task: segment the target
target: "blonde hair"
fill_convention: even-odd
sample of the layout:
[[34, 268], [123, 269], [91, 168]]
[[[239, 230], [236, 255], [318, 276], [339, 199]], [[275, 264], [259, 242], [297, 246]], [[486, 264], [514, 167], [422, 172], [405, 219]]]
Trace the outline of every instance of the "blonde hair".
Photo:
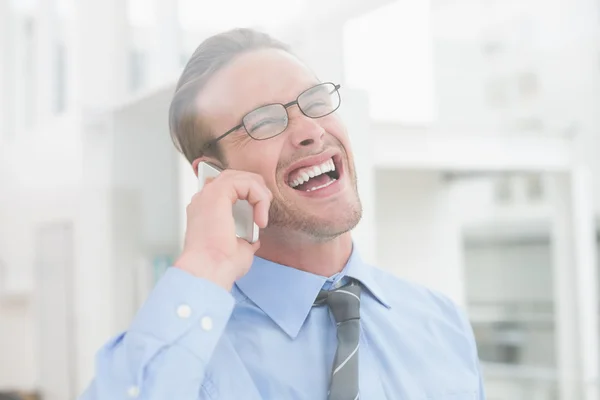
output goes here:
[[[203, 154], [202, 148], [204, 143], [212, 137], [210, 130], [202, 124], [196, 105], [196, 100], [202, 89], [215, 72], [230, 62], [239, 55], [246, 52], [263, 48], [273, 48], [290, 52], [289, 47], [285, 44], [265, 33], [251, 29], [243, 28], [237, 28], [210, 37], [201, 43], [195, 51], [186, 65], [179, 79], [169, 110], [169, 125], [171, 137], [175, 146], [187, 159], [191, 163]], [[219, 146], [214, 146], [211, 150], [214, 157], [222, 160], [222, 155]]]

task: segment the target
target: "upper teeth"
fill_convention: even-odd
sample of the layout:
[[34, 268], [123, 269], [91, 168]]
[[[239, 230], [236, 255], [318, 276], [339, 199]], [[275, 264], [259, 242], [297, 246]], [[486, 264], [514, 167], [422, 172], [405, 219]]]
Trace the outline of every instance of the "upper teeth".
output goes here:
[[294, 180], [289, 182], [289, 184], [292, 188], [300, 185], [306, 182], [311, 178], [315, 177], [328, 172], [335, 171], [335, 165], [332, 159], [329, 160], [319, 165], [305, 168], [301, 169], [299, 172], [295, 173], [296, 176]]

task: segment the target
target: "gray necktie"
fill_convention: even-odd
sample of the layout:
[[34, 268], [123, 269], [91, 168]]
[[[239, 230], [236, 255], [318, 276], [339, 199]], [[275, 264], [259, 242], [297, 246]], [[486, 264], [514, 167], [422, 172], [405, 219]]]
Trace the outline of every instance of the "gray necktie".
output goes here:
[[338, 342], [332, 370], [328, 400], [354, 400], [359, 399], [359, 392], [358, 371], [359, 365], [358, 352], [360, 332], [360, 287], [357, 282], [352, 281], [349, 285], [330, 291], [321, 290], [316, 300], [315, 305], [327, 303], [337, 323], [337, 336]]

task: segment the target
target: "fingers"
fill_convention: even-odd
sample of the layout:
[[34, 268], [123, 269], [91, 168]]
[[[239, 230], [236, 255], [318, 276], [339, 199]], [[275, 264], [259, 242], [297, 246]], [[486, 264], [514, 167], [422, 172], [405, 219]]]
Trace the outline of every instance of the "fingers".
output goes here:
[[[254, 243], [249, 243], [244, 241], [244, 243], [247, 245], [251, 246], [253, 254], [254, 253], [256, 253], [260, 247], [260, 240], [259, 240]], [[241, 238], [240, 240], [242, 240]]]
[[[211, 182], [207, 180], [207, 184], [204, 189], [205, 193], [211, 197], [217, 197], [226, 196], [232, 204], [239, 200], [246, 200], [253, 208], [254, 212], [253, 216], [256, 223], [260, 228], [265, 228], [268, 223], [269, 208], [273, 197], [272, 193], [267, 187], [262, 176], [253, 173], [238, 171], [225, 170], [216, 178], [211, 178]], [[218, 201], [216, 198], [213, 200]]]
[[259, 227], [264, 228], [268, 225], [268, 216], [272, 195], [268, 188], [263, 184], [253, 180], [247, 180], [237, 180], [233, 182], [232, 191], [230, 199], [233, 203], [239, 199], [247, 200], [249, 204], [253, 207], [254, 213], [254, 220]]
[[254, 243], [250, 243], [246, 241], [247, 240], [241, 238], [237, 238], [238, 245], [247, 248], [254, 254], [257, 252], [260, 247], [260, 240], [259, 240]]
[[245, 179], [240, 179], [233, 182], [232, 190], [230, 194], [230, 199], [233, 203], [239, 199], [247, 200], [249, 204], [253, 207], [254, 212], [253, 214], [255, 223], [261, 228], [265, 228], [268, 223], [268, 217], [270, 205], [272, 199], [272, 195], [269, 189], [261, 182], [255, 180]]

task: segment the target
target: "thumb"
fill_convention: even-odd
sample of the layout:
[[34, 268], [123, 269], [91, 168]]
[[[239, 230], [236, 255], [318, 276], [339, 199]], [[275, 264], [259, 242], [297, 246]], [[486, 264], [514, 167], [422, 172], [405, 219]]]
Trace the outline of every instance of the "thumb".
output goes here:
[[242, 246], [245, 250], [249, 248], [249, 250], [253, 253], [255, 253], [260, 247], [260, 240], [258, 240], [254, 243], [250, 243], [246, 241], [247, 240], [241, 238], [237, 238], [238, 244], [238, 245]]
[[260, 247], [260, 240], [257, 240], [255, 243], [251, 244], [252, 249], [255, 254], [257, 252]]

